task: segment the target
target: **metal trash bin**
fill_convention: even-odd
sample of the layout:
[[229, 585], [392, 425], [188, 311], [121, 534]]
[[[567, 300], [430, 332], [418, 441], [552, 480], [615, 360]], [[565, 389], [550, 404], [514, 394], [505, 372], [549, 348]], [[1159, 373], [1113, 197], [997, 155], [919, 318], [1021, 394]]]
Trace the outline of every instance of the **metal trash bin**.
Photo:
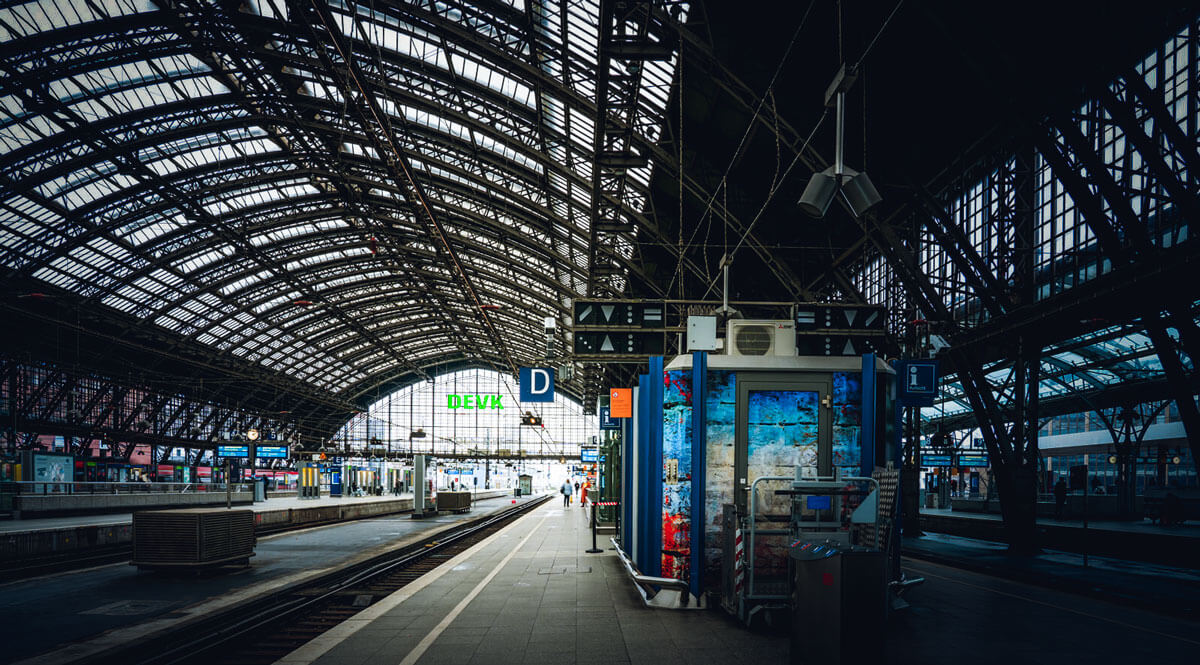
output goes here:
[[255, 479], [254, 486], [254, 502], [262, 502], [266, 500], [266, 483], [267, 481], [265, 477], [259, 477]]
[[886, 593], [887, 585], [884, 554], [877, 550], [855, 546], [847, 547], [837, 543], [804, 543], [795, 544], [789, 552], [792, 576], [791, 664], [818, 663], [822, 665], [835, 665], [843, 663], [882, 663], [886, 624]]

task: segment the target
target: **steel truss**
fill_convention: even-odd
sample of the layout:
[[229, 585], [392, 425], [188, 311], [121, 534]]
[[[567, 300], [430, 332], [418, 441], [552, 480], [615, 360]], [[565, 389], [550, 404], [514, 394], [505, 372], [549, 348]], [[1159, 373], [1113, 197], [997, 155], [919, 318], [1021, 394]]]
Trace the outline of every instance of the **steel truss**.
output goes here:
[[[150, 445], [155, 452], [156, 461], [164, 461], [172, 448], [183, 447], [191, 454], [214, 449], [218, 442], [239, 436], [251, 427], [271, 432], [278, 441], [315, 448], [321, 440], [301, 435], [300, 414], [292, 415], [285, 410], [263, 413], [206, 401], [221, 391], [210, 388], [171, 386], [169, 379], [147, 376], [118, 379], [80, 370], [4, 356], [0, 361], [0, 392], [3, 398], [4, 447], [10, 452], [39, 447], [39, 436], [63, 436], [67, 452], [81, 458], [90, 455], [92, 442], [101, 441], [116, 457], [128, 460], [136, 445]], [[335, 427], [340, 421], [334, 420], [324, 426]]]

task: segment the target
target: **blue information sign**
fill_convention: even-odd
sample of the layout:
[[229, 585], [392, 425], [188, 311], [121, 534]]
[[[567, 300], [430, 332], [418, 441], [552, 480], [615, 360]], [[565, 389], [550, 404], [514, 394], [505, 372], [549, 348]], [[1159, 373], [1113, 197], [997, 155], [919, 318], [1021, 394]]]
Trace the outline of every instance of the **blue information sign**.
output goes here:
[[958, 467], [985, 467], [989, 466], [988, 454], [984, 453], [958, 453]]
[[249, 445], [219, 445], [217, 451], [217, 458], [249, 458]]
[[555, 393], [554, 384], [555, 372], [554, 368], [542, 367], [523, 367], [519, 369], [520, 402], [553, 402]]
[[263, 446], [261, 445], [256, 447], [256, 457], [261, 459], [272, 458], [286, 459], [288, 456], [288, 446]]
[[949, 454], [926, 454], [922, 453], [920, 466], [925, 467], [949, 467], [953, 466], [953, 455]]
[[938, 361], [934, 359], [914, 359], [900, 361], [896, 364], [898, 396], [899, 400], [902, 404], [914, 406], [932, 406], [938, 391]]
[[596, 462], [598, 458], [598, 453], [597, 449], [591, 449], [585, 448], [581, 450], [581, 461], [586, 463], [589, 462]]
[[599, 409], [599, 425], [601, 430], [619, 430], [621, 426], [619, 420], [611, 417], [611, 407], [607, 406], [601, 406]]

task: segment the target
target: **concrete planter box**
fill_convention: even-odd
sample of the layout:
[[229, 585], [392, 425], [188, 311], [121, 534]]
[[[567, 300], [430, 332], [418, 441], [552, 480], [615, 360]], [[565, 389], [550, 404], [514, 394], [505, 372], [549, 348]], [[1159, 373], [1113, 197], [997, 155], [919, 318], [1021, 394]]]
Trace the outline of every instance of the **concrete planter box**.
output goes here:
[[[98, 494], [72, 494], [18, 495], [13, 498], [15, 516], [24, 519], [62, 515], [101, 513], [117, 513], [157, 509], [214, 506], [225, 506], [227, 495], [223, 492], [201, 492], [195, 493]], [[234, 492], [231, 499], [234, 504], [242, 505], [252, 503], [253, 497], [252, 492]]]

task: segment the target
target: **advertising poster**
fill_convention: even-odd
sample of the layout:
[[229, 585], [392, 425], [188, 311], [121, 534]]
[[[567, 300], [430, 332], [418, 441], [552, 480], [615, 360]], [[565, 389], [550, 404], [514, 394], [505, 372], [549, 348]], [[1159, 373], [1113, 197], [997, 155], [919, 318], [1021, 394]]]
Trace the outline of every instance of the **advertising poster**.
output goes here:
[[74, 461], [72, 456], [64, 456], [40, 454], [34, 453], [33, 458], [33, 481], [44, 483], [63, 483], [61, 484], [49, 485], [45, 488], [45, 492], [56, 493], [64, 493], [68, 491], [66, 483], [73, 482], [73, 473]]

